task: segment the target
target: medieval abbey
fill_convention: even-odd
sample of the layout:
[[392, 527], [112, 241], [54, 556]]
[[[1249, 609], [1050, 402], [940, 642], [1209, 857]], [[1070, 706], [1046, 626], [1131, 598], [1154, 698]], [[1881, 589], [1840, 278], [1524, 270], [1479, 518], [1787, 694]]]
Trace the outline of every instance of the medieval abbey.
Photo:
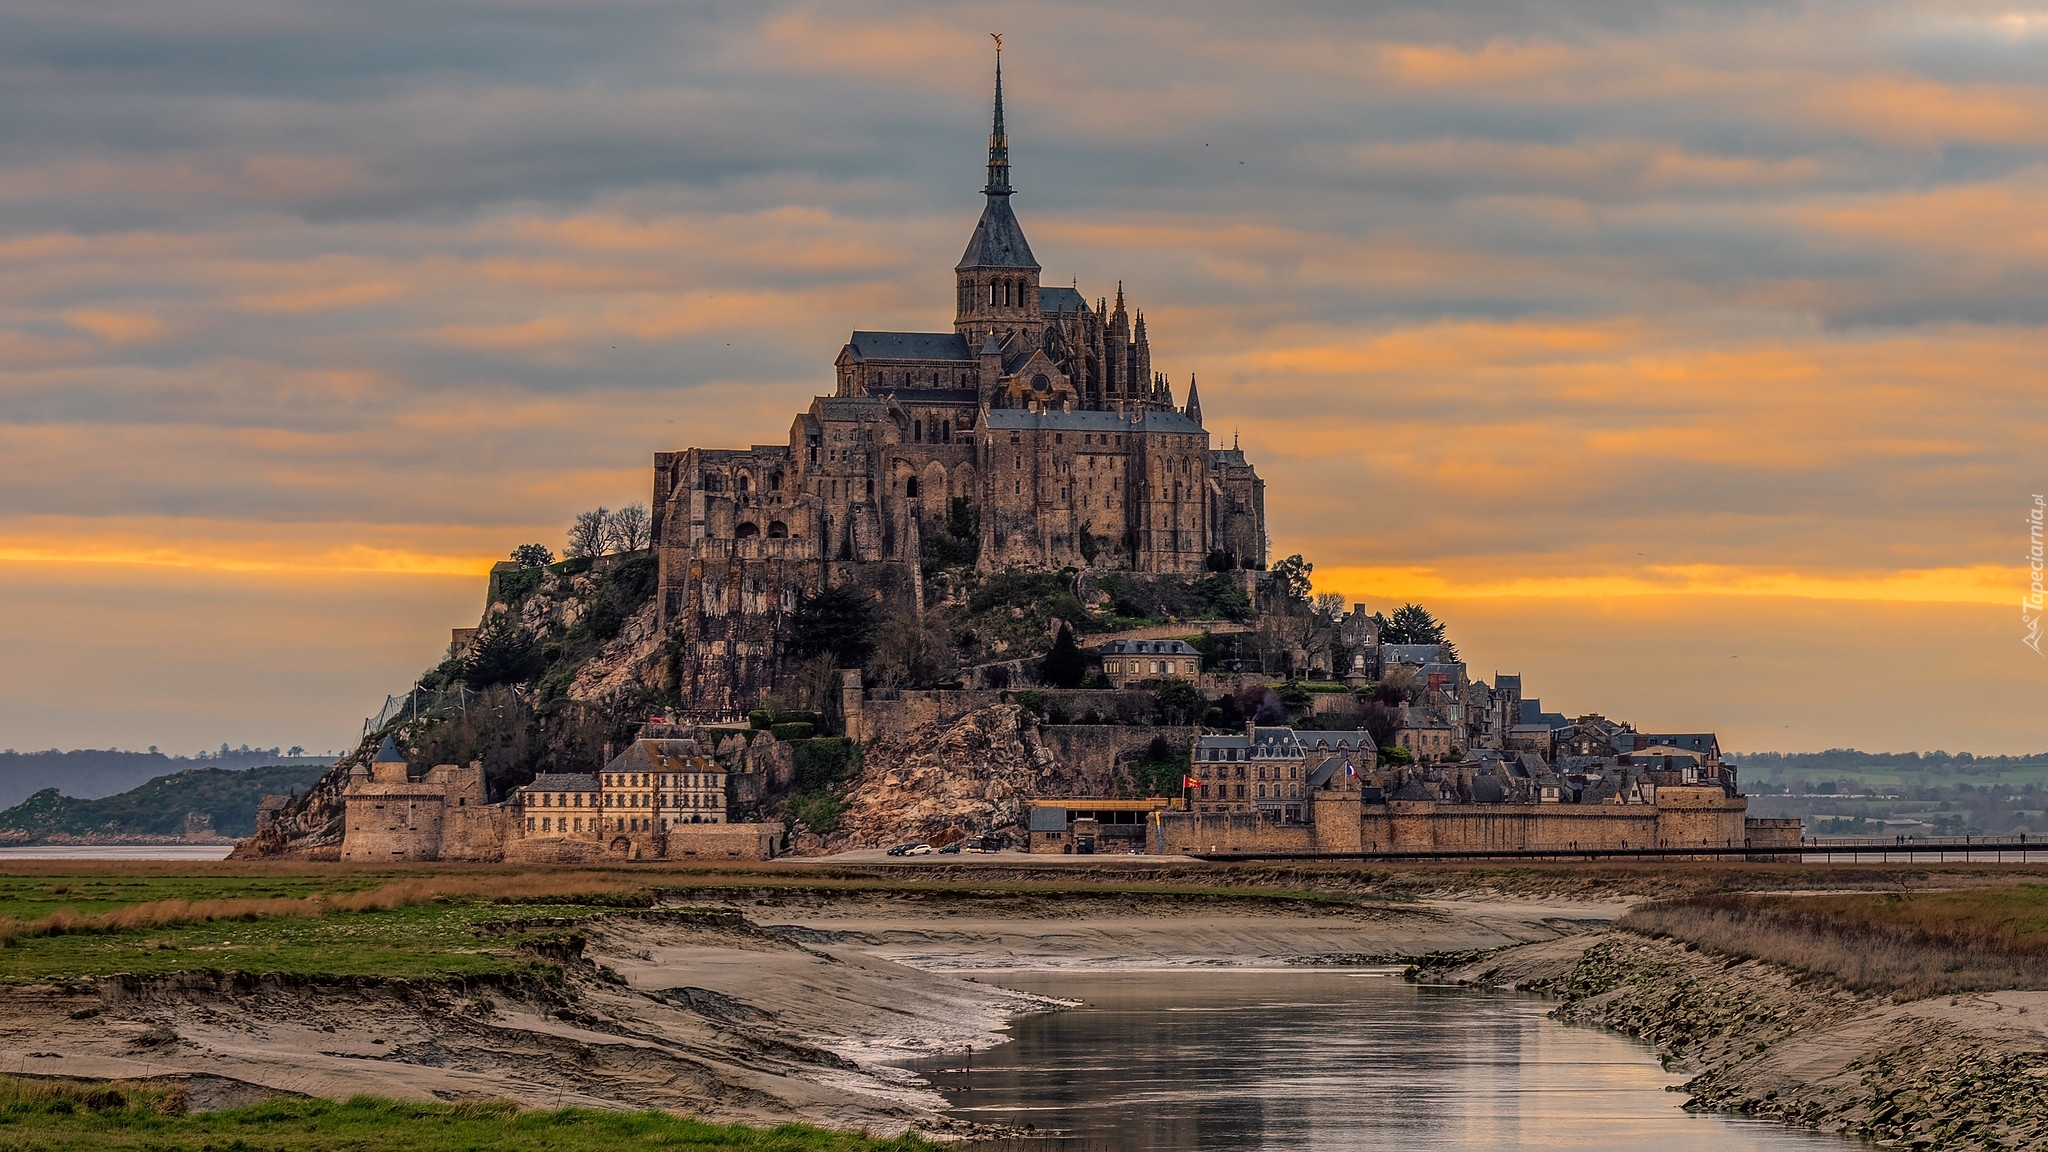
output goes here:
[[854, 331], [836, 360], [836, 388], [794, 419], [787, 444], [656, 454], [652, 510], [662, 624], [677, 626], [695, 656], [682, 670], [684, 693], [714, 708], [747, 706], [746, 693], [773, 677], [776, 620], [818, 587], [854, 584], [879, 596], [921, 603], [920, 542], [960, 510], [979, 526], [978, 568], [1119, 569], [1149, 573], [1199, 573], [1206, 567], [1262, 569], [1267, 565], [1262, 481], [1238, 449], [1212, 449], [1192, 376], [1183, 406], [1155, 367], [1142, 313], [1127, 310], [1122, 290], [1091, 305], [1075, 288], [1041, 286], [1040, 267], [1014, 214], [998, 57], [984, 207], [956, 269], [955, 316], [951, 332]]

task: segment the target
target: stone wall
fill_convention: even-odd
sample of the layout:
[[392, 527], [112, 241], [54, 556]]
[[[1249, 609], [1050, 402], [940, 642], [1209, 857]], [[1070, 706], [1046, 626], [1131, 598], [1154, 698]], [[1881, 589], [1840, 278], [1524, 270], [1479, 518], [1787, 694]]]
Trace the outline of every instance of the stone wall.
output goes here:
[[517, 811], [509, 804], [490, 805], [461, 805], [444, 808], [438, 859], [444, 860], [497, 861], [505, 859], [507, 842], [519, 835], [516, 829]]
[[740, 824], [686, 825], [673, 828], [666, 834], [664, 859], [685, 861], [764, 860], [775, 858], [784, 830], [781, 824]]
[[340, 859], [351, 862], [388, 862], [439, 859], [445, 803], [442, 788], [428, 785], [360, 783], [345, 793], [345, 827]]
[[1148, 850], [1173, 854], [1231, 853], [1309, 853], [1329, 850], [1318, 848], [1316, 827], [1303, 824], [1278, 824], [1251, 813], [1212, 814], [1168, 812], [1159, 814]]
[[1427, 801], [1394, 801], [1370, 805], [1360, 804], [1355, 794], [1319, 793], [1312, 799], [1313, 825], [1261, 824], [1255, 817], [1168, 813], [1160, 818], [1165, 851], [1191, 853], [1216, 851], [1337, 853], [1533, 851], [1680, 847], [1700, 844], [1743, 847], [1750, 839], [1754, 822], [1745, 822], [1746, 798], [1726, 796], [1720, 788], [1659, 788], [1657, 805], [1468, 804]]

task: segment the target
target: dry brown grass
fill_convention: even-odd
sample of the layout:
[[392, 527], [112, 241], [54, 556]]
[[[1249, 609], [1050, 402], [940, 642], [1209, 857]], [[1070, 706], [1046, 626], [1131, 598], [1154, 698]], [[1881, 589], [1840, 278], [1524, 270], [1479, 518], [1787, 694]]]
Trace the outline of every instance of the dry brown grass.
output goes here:
[[1996, 888], [1935, 892], [1802, 896], [1710, 895], [1644, 905], [1622, 917], [1616, 926], [1647, 935], [1679, 939], [1727, 955], [1758, 959], [1838, 981], [1851, 989], [1912, 997], [1966, 991], [2048, 988], [2048, 887], [2036, 884], [2011, 884]]

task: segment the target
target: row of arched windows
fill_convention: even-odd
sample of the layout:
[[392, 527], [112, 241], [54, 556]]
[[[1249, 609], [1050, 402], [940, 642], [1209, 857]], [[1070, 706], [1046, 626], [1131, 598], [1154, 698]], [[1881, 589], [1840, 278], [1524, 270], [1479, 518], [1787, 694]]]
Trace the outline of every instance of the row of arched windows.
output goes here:
[[970, 296], [975, 290], [972, 285], [962, 283], [960, 290], [962, 311], [967, 310], [973, 302], [992, 307], [1020, 307], [1025, 305], [1032, 287], [1028, 279], [1002, 277], [989, 280], [982, 287], [980, 301], [970, 301]]

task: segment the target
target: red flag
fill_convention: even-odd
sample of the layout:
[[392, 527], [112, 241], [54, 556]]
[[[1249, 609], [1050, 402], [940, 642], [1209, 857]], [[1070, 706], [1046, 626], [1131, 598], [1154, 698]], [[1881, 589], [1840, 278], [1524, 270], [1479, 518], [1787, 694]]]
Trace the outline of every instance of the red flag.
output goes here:
[[1195, 789], [1200, 787], [1201, 782], [1194, 777], [1184, 775], [1183, 782], [1184, 789]]

